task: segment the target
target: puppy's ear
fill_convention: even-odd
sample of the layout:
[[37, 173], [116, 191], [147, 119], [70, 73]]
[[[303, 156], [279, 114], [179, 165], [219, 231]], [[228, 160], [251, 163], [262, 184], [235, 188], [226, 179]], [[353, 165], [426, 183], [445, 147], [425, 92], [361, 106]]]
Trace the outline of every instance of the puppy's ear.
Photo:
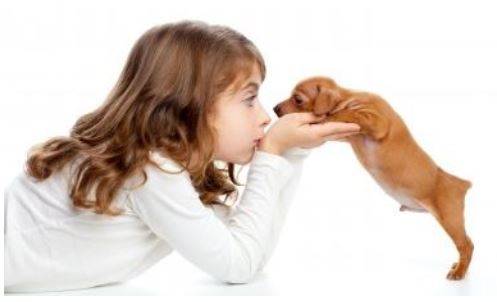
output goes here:
[[336, 106], [340, 98], [339, 92], [334, 90], [323, 88], [318, 85], [318, 93], [314, 103], [313, 113], [317, 115], [325, 114], [333, 110]]

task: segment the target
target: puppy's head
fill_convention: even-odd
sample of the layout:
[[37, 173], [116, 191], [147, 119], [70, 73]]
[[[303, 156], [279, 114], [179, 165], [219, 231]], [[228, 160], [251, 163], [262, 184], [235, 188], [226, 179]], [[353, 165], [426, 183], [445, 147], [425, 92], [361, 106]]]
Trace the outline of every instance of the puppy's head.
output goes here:
[[340, 102], [345, 99], [344, 90], [337, 86], [334, 80], [324, 77], [313, 77], [300, 82], [299, 82], [293, 90], [291, 96], [274, 107], [273, 110], [279, 118], [280, 117], [288, 113], [301, 112], [312, 112], [317, 115], [330, 114]]

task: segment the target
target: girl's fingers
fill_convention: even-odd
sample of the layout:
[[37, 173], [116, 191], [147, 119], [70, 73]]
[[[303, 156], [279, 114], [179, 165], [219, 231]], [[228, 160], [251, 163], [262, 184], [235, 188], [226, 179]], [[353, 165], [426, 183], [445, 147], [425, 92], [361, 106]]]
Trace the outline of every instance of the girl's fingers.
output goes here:
[[357, 132], [346, 132], [344, 133], [335, 134], [327, 136], [326, 137], [325, 135], [324, 140], [329, 141], [347, 141], [344, 139], [350, 136], [356, 135], [359, 133]]
[[360, 128], [360, 126], [354, 123], [331, 122], [328, 122], [324, 123], [311, 125], [313, 129], [313, 131], [317, 132], [319, 136], [323, 137], [327, 137], [327, 136], [345, 133], [349, 133], [350, 132], [355, 133], [359, 132]]

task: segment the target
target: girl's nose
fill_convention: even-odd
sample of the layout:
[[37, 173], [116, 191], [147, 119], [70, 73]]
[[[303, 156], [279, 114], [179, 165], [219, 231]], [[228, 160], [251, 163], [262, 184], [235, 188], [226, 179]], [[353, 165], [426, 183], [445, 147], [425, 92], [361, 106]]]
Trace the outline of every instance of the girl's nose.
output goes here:
[[269, 115], [264, 111], [266, 110], [262, 110], [263, 112], [263, 116], [264, 114], [263, 119], [262, 125], [265, 129], [266, 125], [267, 127], [271, 121], [271, 119]]

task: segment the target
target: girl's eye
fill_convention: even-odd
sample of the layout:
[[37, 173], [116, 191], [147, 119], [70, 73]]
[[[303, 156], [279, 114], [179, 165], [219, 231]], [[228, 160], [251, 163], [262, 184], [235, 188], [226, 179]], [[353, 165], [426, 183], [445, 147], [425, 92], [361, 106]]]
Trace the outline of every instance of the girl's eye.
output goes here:
[[257, 95], [254, 95], [244, 100], [244, 102], [247, 102], [249, 104], [248, 107], [253, 107], [253, 101], [256, 99]]

